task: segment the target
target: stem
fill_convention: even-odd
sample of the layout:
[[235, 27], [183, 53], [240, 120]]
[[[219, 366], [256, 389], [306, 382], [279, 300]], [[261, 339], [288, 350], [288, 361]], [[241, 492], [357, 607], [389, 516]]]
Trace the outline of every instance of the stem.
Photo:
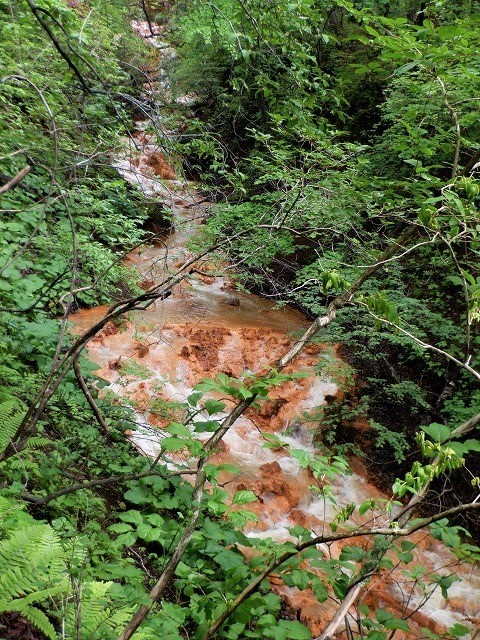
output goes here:
[[81, 389], [97, 420], [97, 421], [104, 433], [109, 433], [109, 428], [105, 421], [105, 420], [101, 411], [90, 392], [81, 371], [78, 361], [78, 355], [73, 362], [73, 368], [78, 382]]
[[193, 511], [181, 537], [177, 547], [168, 562], [160, 577], [148, 596], [150, 603], [141, 605], [118, 638], [118, 640], [129, 640], [144, 620], [156, 602], [160, 599], [174, 574], [175, 570], [183, 555], [194, 533], [201, 510], [201, 506], [206, 478], [206, 474], [204, 468], [207, 462], [207, 458], [203, 458], [198, 462], [197, 471], [197, 476], [192, 498]]

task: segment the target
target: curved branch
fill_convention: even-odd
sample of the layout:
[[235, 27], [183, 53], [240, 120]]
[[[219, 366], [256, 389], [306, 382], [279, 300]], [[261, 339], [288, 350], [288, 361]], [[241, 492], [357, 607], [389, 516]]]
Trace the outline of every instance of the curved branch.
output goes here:
[[408, 331], [397, 324], [379, 316], [373, 312], [363, 303], [356, 303], [368, 310], [368, 312], [375, 320], [393, 328], [409, 338], [423, 349], [432, 351], [446, 358], [454, 363], [458, 366], [464, 369], [480, 382], [480, 372], [477, 371], [466, 362], [462, 362], [446, 351], [432, 345], [423, 341]]
[[77, 66], [75, 64], [63, 49], [47, 23], [43, 20], [40, 14], [41, 12], [40, 8], [36, 6], [32, 0], [25, 0], [37, 20], [41, 26], [46, 32], [55, 48], [63, 59], [65, 60], [67, 64], [79, 81], [82, 87], [86, 93], [91, 93], [91, 89], [86, 82]]

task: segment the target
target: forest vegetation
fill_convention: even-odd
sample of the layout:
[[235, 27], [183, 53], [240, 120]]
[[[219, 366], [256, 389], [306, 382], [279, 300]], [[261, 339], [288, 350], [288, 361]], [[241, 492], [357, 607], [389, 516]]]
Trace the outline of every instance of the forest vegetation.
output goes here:
[[[178, 0], [172, 3], [117, 0], [0, 0], [0, 439], [0, 638], [149, 639], [266, 638], [308, 640], [312, 634], [269, 588], [272, 573], [290, 588], [311, 589], [320, 603], [332, 597], [339, 607], [317, 640], [339, 637], [379, 640], [410, 637], [409, 614], [397, 618], [386, 609], [357, 606], [354, 627], [344, 620], [372, 575], [392, 569], [392, 555], [429, 598], [434, 587], [447, 597], [455, 574], [424, 575], [413, 562], [411, 534], [426, 526], [464, 563], [480, 561], [480, 479], [479, 475], [480, 375], [480, 178], [480, 4], [474, 0], [355, 0]], [[234, 267], [236, 286], [302, 310], [313, 324], [268, 374], [235, 379], [221, 374], [200, 384], [180, 408], [186, 420], [167, 426], [163, 452], [187, 450], [194, 462], [174, 472], [160, 455], [154, 462], [138, 454], [123, 434], [133, 420], [132, 408], [103, 392], [84, 350], [98, 331], [151, 301], [168, 296], [189, 265], [145, 291], [121, 260], [133, 248], [149, 240], [149, 224], [170, 225], [168, 211], [128, 185], [113, 166], [140, 115], [160, 137], [167, 121], [178, 134], [165, 142], [214, 205], [191, 245], [199, 256], [217, 246]], [[323, 424], [317, 435], [318, 456], [300, 458], [316, 479], [347, 472], [349, 455], [363, 456], [371, 475], [392, 497], [383, 505], [373, 499], [341, 509], [320, 535], [297, 525], [285, 544], [244, 535], [252, 491], [227, 492], [218, 484], [219, 469], [208, 459], [238, 416], [290, 376], [283, 370], [308, 341], [341, 346], [343, 400], [319, 407], [308, 419]], [[188, 104], [157, 104], [143, 94], [156, 54], [130, 27], [131, 19], [146, 20], [153, 31], [160, 26], [178, 53], [168, 62], [172, 96], [193, 95]], [[69, 333], [70, 313], [102, 304], [110, 305], [102, 320], [81, 336]], [[421, 636], [432, 640], [476, 637], [478, 620], [457, 622], [439, 634], [425, 627]], [[318, 545], [349, 539], [338, 558], [325, 559]], [[202, 444], [188, 426], [202, 412], [210, 438]], [[381, 512], [383, 523], [353, 526], [350, 517]], [[226, 417], [215, 417], [226, 405], [208, 394], [230, 398]], [[328, 361], [320, 361], [317, 375], [330, 375]], [[370, 429], [358, 435], [354, 425], [367, 420]]]

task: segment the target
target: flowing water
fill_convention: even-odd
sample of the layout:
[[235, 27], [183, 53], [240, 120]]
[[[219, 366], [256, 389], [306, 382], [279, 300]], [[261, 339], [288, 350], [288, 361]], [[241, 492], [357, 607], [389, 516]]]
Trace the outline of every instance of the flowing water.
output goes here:
[[[208, 258], [195, 263], [193, 272], [174, 288], [171, 296], [129, 316], [120, 326], [109, 323], [89, 344], [88, 355], [98, 366], [98, 375], [110, 383], [110, 390], [135, 409], [135, 423], [127, 434], [132, 444], [148, 457], [158, 455], [166, 421], [157, 399], [184, 402], [200, 379], [222, 372], [239, 377], [244, 371], [260, 373], [276, 361], [308, 324], [307, 319], [291, 308], [276, 309], [273, 304], [261, 297], [236, 290], [224, 263]], [[323, 499], [308, 488], [316, 481], [289, 452], [292, 448], [314, 453], [313, 424], [302, 421], [302, 414], [320, 406], [340, 392], [332, 381], [312, 373], [322, 354], [322, 347], [311, 345], [300, 354], [288, 370], [303, 371], [307, 377], [293, 380], [273, 390], [259, 409], [247, 411], [228, 432], [213, 462], [228, 462], [242, 469], [240, 477], [230, 478], [229, 490], [252, 489], [259, 501], [248, 507], [260, 517], [257, 526], [250, 525], [247, 534], [282, 541], [289, 539], [288, 528], [298, 524], [320, 535], [339, 507], [352, 503], [360, 504], [369, 498], [387, 498], [369, 481], [360, 461], [351, 460], [352, 474], [335, 478], [332, 485], [337, 505]], [[209, 206], [189, 181], [178, 180], [174, 169], [167, 163], [161, 139], [149, 133], [145, 122], [137, 122], [130, 151], [115, 164], [125, 179], [171, 209], [174, 229], [149, 245], [135, 249], [124, 262], [136, 268], [143, 288], [159, 283], [192, 256], [186, 244], [205, 217]], [[460, 565], [455, 557], [425, 532], [415, 533], [415, 562], [430, 572], [459, 575], [463, 580], [452, 585], [448, 604], [438, 588], [426, 600], [417, 582], [398, 571], [372, 580], [362, 594], [362, 602], [373, 609], [384, 607], [399, 617], [409, 615], [414, 635], [400, 632], [394, 637], [423, 637], [422, 626], [440, 634], [457, 621], [470, 626], [472, 639], [480, 636], [480, 574]], [[273, 576], [272, 585], [316, 635], [321, 631], [337, 608], [333, 598], [320, 605], [309, 592], [286, 587]], [[105, 306], [78, 312], [71, 319], [76, 333], [88, 328], [106, 312]], [[278, 449], [265, 448], [262, 432], [279, 434], [286, 445]], [[146, 87], [147, 91], [169, 93], [166, 78]], [[334, 544], [321, 548], [326, 557], [338, 557], [342, 544]], [[148, 33], [148, 25], [138, 22], [133, 25], [140, 36]], [[148, 38], [153, 46], [161, 46], [161, 38]], [[375, 513], [374, 524], [382, 524], [382, 513]], [[161, 49], [162, 56], [174, 54], [171, 50]], [[189, 97], [178, 100], [188, 104]]]

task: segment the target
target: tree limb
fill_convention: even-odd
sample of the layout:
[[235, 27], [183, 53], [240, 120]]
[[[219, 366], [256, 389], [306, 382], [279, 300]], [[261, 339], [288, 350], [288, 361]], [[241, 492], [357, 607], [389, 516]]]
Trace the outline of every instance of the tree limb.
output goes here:
[[64, 50], [48, 25], [43, 19], [40, 14], [40, 9], [30, 0], [25, 0], [37, 20], [49, 37], [55, 48], [63, 59], [65, 60], [67, 64], [79, 81], [82, 87], [86, 93], [91, 93], [91, 88], [89, 87], [79, 69]]
[[108, 433], [110, 431], [101, 411], [90, 392], [84, 378], [83, 377], [80, 366], [78, 362], [78, 356], [73, 359], [73, 368], [78, 382], [81, 389], [97, 420], [97, 421], [104, 433]]
[[446, 351], [432, 345], [423, 341], [399, 325], [379, 316], [373, 312], [362, 302], [361, 306], [367, 309], [370, 315], [376, 320], [384, 324], [393, 328], [409, 338], [423, 349], [432, 351], [444, 357], [453, 362], [458, 366], [464, 369], [480, 382], [480, 372], [477, 371], [466, 362], [462, 362]]
[[181, 475], [192, 475], [197, 473], [197, 469], [187, 469], [166, 473], [150, 468], [145, 472], [125, 474], [118, 476], [112, 476], [104, 478], [99, 478], [86, 482], [70, 486], [62, 489], [43, 497], [36, 496], [29, 493], [22, 493], [22, 498], [28, 502], [37, 505], [44, 505], [64, 495], [91, 488], [115, 483], [126, 482], [154, 476], [161, 477], [165, 479]]
[[0, 188], [0, 195], [1, 195], [11, 189], [23, 180], [24, 178], [29, 172], [31, 168], [30, 165], [26, 165], [23, 169], [18, 172], [12, 179], [2, 186]]

